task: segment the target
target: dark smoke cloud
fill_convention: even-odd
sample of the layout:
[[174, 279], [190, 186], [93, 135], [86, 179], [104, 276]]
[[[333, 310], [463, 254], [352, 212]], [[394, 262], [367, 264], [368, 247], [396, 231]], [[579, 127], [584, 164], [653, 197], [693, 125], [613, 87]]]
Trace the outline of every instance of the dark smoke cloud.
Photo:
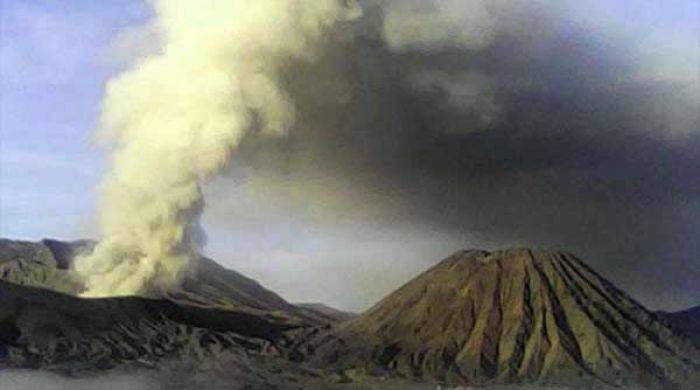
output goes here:
[[[487, 247], [523, 245], [565, 248], [580, 255], [604, 274], [652, 307], [678, 308], [700, 302], [697, 232], [699, 225], [700, 124], [695, 76], [658, 77], [649, 72], [634, 39], [593, 30], [578, 22], [562, 8], [545, 2], [383, 2], [365, 2], [363, 18], [330, 42], [326, 55], [313, 65], [289, 67], [286, 80], [299, 108], [297, 125], [286, 138], [271, 140], [261, 135], [248, 136], [237, 158], [244, 167], [229, 175], [239, 186], [250, 186], [262, 204], [284, 204], [298, 218], [319, 222], [377, 223], [388, 226], [419, 226], [448, 233], [455, 238]], [[416, 25], [387, 27], [387, 20], [397, 13], [432, 22], [431, 36], [401, 35]], [[458, 31], [464, 19], [442, 22], [443, 13], [488, 13], [474, 30]], [[432, 8], [431, 4], [447, 4], [446, 9]]]

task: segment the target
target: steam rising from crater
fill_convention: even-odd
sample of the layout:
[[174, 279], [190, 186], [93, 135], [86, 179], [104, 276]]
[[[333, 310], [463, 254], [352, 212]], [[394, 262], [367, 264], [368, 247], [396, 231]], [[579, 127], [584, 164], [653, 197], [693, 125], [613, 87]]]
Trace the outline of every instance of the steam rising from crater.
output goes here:
[[255, 127], [268, 134], [282, 134], [294, 123], [295, 110], [291, 98], [280, 87], [281, 72], [289, 62], [314, 60], [325, 33], [338, 23], [356, 17], [359, 9], [354, 3], [343, 4], [337, 0], [261, 0], [251, 1], [153, 0], [152, 4], [164, 39], [161, 53], [138, 61], [131, 69], [109, 82], [104, 100], [99, 134], [114, 146], [112, 169], [103, 179], [100, 217], [103, 238], [92, 254], [79, 260], [75, 269], [86, 279], [86, 296], [124, 295], [166, 288], [176, 282], [191, 260], [198, 255], [200, 236], [199, 219], [203, 206], [202, 185], [228, 165], [231, 155], [246, 132]]

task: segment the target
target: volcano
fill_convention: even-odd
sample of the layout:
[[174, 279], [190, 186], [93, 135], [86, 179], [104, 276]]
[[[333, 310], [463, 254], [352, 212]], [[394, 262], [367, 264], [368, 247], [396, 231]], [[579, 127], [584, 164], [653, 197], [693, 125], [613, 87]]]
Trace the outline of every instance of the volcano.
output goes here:
[[[90, 252], [96, 244], [93, 240], [82, 240], [67, 242], [49, 239], [34, 242], [0, 239], [0, 279], [22, 285], [43, 288], [72, 295], [78, 295], [83, 289], [82, 284], [70, 270], [72, 264], [76, 256]], [[179, 286], [165, 292], [167, 299], [189, 305], [219, 309], [249, 308], [298, 314], [300, 309], [282, 299], [279, 295], [265, 288], [255, 281], [237, 272], [225, 268], [209, 258], [202, 257], [192, 265], [193, 270], [185, 275]]]
[[352, 381], [354, 388], [434, 388], [435, 384], [460, 385], [559, 385], [578, 388], [695, 388], [700, 381], [700, 351], [682, 329], [670, 322], [671, 314], [652, 313], [571, 254], [565, 252], [521, 249], [490, 252], [478, 250], [460, 251], [432, 267], [360, 315], [347, 314], [320, 304], [292, 304], [251, 279], [203, 257], [180, 286], [159, 297], [129, 297], [85, 299], [74, 296], [82, 287], [69, 270], [76, 255], [92, 249], [92, 241], [62, 242], [45, 239], [38, 243], [0, 240], [0, 363], [0, 368], [31, 368], [75, 376], [117, 371], [144, 370], [161, 374], [158, 382], [190, 388], [242, 388], [248, 387], [335, 388]]
[[538, 383], [594, 386], [634, 386], [664, 387], [698, 382], [697, 371], [700, 366], [700, 354], [688, 339], [672, 331], [658, 318], [569, 253], [518, 249], [503, 251], [459, 251], [394, 292], [359, 317], [340, 325], [330, 334], [320, 337], [310, 346], [320, 363], [371, 372], [392, 374], [424, 381], [459, 384]]

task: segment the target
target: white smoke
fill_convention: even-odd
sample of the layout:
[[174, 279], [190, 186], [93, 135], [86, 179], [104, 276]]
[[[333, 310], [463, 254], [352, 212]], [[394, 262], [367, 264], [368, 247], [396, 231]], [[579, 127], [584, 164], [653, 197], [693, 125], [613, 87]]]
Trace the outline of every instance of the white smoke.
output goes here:
[[448, 109], [471, 114], [470, 126], [466, 126], [459, 130], [467, 132], [486, 128], [495, 121], [499, 114], [500, 109], [494, 96], [492, 81], [487, 75], [476, 71], [462, 72], [454, 75], [439, 71], [420, 71], [410, 76], [409, 81], [416, 92], [421, 93], [429, 93], [433, 91], [439, 91], [443, 96]]
[[122, 295], [164, 289], [176, 282], [192, 258], [198, 256], [199, 220], [203, 203], [201, 186], [228, 165], [231, 155], [245, 133], [256, 126], [268, 134], [283, 134], [294, 122], [295, 112], [293, 102], [280, 86], [281, 71], [291, 62], [313, 60], [324, 37], [337, 23], [356, 17], [359, 11], [357, 4], [330, 0], [152, 0], [158, 26], [162, 30], [164, 43], [161, 53], [136, 62], [132, 69], [109, 82], [103, 104], [100, 133], [114, 148], [112, 168], [102, 181], [101, 218], [103, 238], [92, 254], [78, 261], [75, 268], [86, 280], [86, 296]]
[[494, 11], [491, 7], [491, 3], [483, 0], [389, 0], [384, 5], [384, 13], [383, 36], [390, 49], [397, 51], [416, 49], [434, 51], [455, 48], [480, 49], [491, 43], [496, 32], [496, 25], [497, 21]]

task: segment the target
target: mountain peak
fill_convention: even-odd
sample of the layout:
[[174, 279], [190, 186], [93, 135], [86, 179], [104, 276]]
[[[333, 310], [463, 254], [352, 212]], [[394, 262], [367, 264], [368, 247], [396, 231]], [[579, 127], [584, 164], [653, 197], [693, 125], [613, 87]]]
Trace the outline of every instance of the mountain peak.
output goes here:
[[[664, 386], [688, 375], [700, 366], [700, 355], [689, 340], [675, 334], [646, 309], [630, 298], [577, 258], [567, 252], [519, 248], [489, 252], [480, 250], [458, 251], [392, 293], [359, 317], [341, 325], [337, 331], [339, 342], [316, 346], [321, 358], [339, 359], [338, 364], [375, 370], [386, 370], [408, 377], [458, 383], [507, 383], [526, 381], [570, 382], [570, 376], [589, 378], [599, 384], [620, 385], [631, 383], [646, 383]], [[345, 349], [341, 355], [335, 352], [339, 348]]]

